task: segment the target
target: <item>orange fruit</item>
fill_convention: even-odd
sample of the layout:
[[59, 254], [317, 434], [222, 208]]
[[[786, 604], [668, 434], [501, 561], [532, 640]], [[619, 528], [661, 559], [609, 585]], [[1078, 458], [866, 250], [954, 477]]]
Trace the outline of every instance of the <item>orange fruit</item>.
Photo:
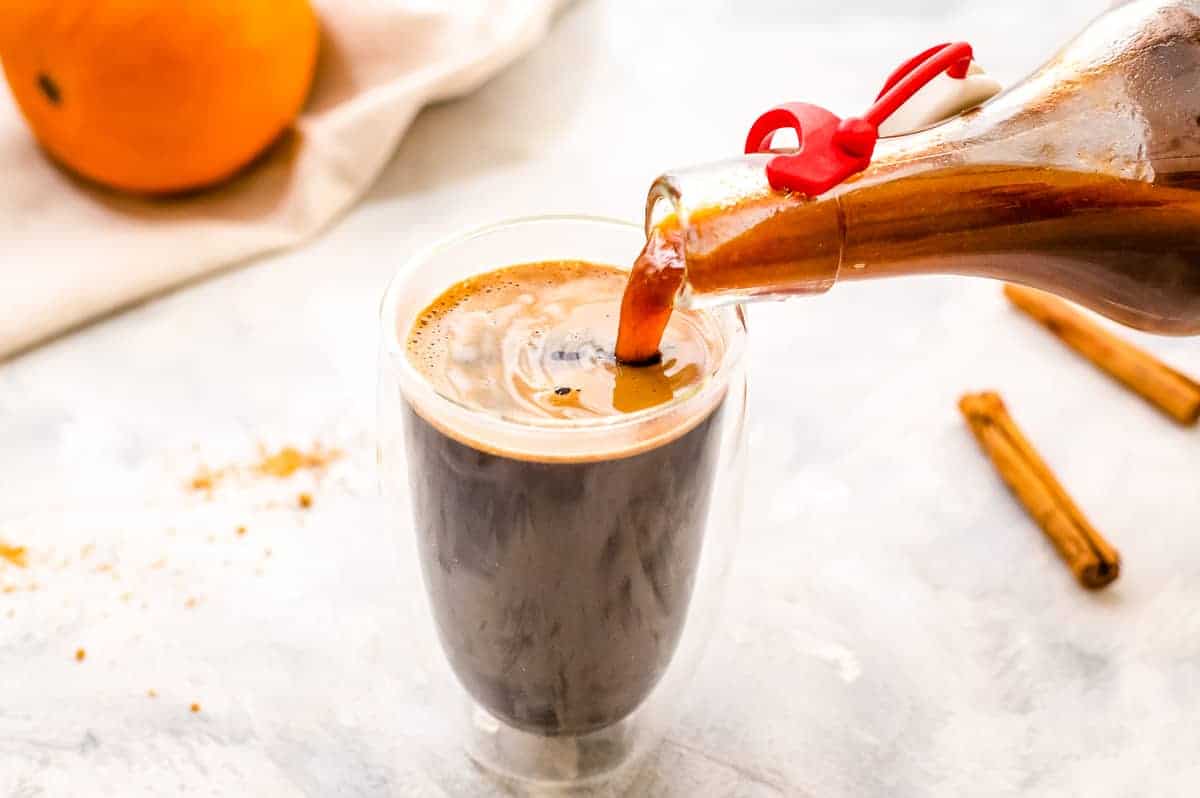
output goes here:
[[0, 60], [15, 99], [41, 145], [57, 160], [86, 177], [115, 188], [142, 193], [170, 193], [207, 186], [231, 176], [268, 147], [296, 118], [310, 89], [319, 47], [319, 26], [309, 0], [0, 0]]

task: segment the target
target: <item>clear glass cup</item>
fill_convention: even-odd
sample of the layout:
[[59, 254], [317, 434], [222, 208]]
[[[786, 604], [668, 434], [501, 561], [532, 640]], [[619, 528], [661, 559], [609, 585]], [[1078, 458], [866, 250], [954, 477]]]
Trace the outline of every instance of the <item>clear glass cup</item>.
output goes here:
[[470, 275], [520, 263], [553, 260], [583, 260], [612, 265], [629, 264], [645, 240], [639, 226], [612, 220], [574, 216], [517, 219], [452, 237], [416, 254], [395, 275], [383, 299], [379, 392], [379, 454], [382, 491], [396, 509], [394, 527], [405, 555], [419, 558], [429, 607], [452, 675], [462, 688], [437, 693], [456, 697], [445, 712], [458, 719], [466, 755], [502, 780], [520, 784], [571, 785], [610, 783], [661, 737], [711, 634], [741, 524], [745, 445], [745, 319], [739, 306], [702, 312], [724, 346], [718, 364], [695, 393], [672, 403], [627, 415], [588, 421], [517, 422], [458, 404], [437, 392], [408, 360], [404, 343], [415, 316], [445, 289]]

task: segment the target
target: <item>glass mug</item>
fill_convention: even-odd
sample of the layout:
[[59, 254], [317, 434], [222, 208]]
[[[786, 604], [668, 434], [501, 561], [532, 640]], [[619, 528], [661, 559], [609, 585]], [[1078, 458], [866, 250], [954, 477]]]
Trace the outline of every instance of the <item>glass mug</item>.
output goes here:
[[416, 254], [394, 277], [383, 299], [379, 390], [379, 454], [382, 492], [393, 501], [400, 544], [420, 562], [428, 603], [449, 668], [462, 689], [447, 692], [459, 697], [460, 738], [470, 758], [506, 781], [528, 784], [580, 784], [605, 782], [651, 748], [664, 731], [712, 630], [740, 526], [745, 446], [746, 380], [742, 360], [746, 335], [743, 311], [737, 306], [701, 312], [723, 346], [717, 364], [693, 395], [627, 415], [585, 420], [515, 421], [459, 404], [440, 394], [407, 359], [406, 338], [416, 315], [451, 285], [475, 274], [521, 263], [560, 260], [628, 265], [645, 240], [637, 225], [597, 218], [558, 216], [513, 220], [455, 236]]

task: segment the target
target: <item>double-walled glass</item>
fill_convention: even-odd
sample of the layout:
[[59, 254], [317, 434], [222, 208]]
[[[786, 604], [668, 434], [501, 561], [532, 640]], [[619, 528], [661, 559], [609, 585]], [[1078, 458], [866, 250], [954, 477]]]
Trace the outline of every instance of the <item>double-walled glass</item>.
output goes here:
[[428, 602], [458, 694], [463, 744], [469, 757], [504, 779], [528, 783], [603, 782], [647, 750], [663, 731], [709, 636], [741, 521], [746, 385], [742, 359], [746, 333], [741, 309], [727, 307], [701, 313], [721, 346], [715, 366], [695, 392], [665, 405], [630, 414], [591, 420], [515, 421], [462, 405], [440, 394], [406, 358], [406, 336], [417, 314], [453, 283], [482, 272], [524, 262], [582, 260], [611, 265], [629, 264], [645, 239], [641, 228], [627, 223], [582, 217], [545, 217], [500, 223], [443, 241], [417, 255], [398, 272], [383, 299], [379, 410], [382, 489], [398, 506], [394, 525], [405, 555], [419, 558]]

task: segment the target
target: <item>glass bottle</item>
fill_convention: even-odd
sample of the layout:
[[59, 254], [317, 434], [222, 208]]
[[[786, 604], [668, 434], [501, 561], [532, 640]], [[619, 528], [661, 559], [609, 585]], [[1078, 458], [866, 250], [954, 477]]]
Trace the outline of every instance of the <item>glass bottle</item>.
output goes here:
[[1164, 334], [1200, 334], [1200, 3], [1192, 0], [1133, 0], [1102, 15], [1032, 76], [986, 104], [926, 130], [880, 140], [868, 169], [816, 198], [771, 189], [764, 169], [774, 155], [768, 152], [665, 174], [652, 185], [647, 206], [647, 231], [671, 229], [687, 272], [676, 302], [682, 307], [826, 292], [835, 282], [917, 274], [952, 274], [989, 277], [1031, 285], [1070, 298], [1128, 326]]

